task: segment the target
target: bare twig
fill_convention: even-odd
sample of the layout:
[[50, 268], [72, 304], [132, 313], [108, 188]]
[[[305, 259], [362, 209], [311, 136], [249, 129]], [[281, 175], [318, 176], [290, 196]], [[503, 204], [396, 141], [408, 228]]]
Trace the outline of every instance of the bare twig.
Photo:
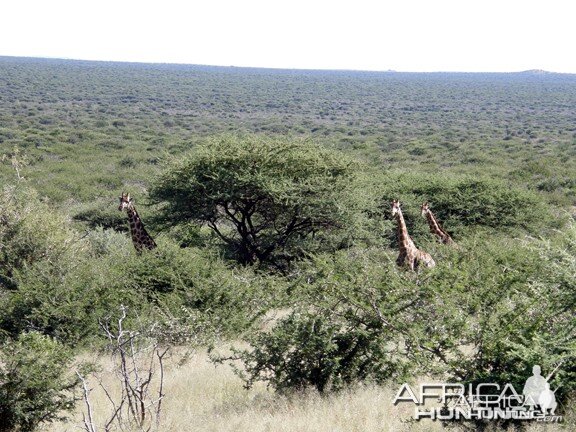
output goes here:
[[90, 401], [89, 395], [90, 391], [88, 387], [87, 383], [84, 377], [76, 370], [76, 373], [82, 384], [83, 392], [83, 398], [86, 406], [87, 412], [85, 415], [83, 412], [83, 419], [84, 427], [87, 432], [96, 432], [96, 430], [93, 419], [93, 414], [92, 407]]
[[156, 349], [156, 353], [158, 360], [159, 364], [160, 378], [158, 394], [158, 401], [156, 409], [156, 426], [158, 430], [159, 428], [162, 400], [164, 397], [163, 389], [164, 375], [164, 368], [163, 359], [168, 351], [168, 347], [162, 352]]
[[[115, 374], [118, 378], [120, 389], [120, 396], [114, 399], [112, 391], [99, 380], [99, 384], [111, 405], [112, 412], [105, 422], [103, 427], [105, 432], [109, 432], [114, 424], [122, 431], [127, 427], [131, 430], [135, 428], [142, 431], [149, 431], [154, 427], [159, 431], [162, 403], [164, 396], [164, 358], [169, 349], [160, 350], [156, 341], [142, 348], [140, 340], [141, 333], [134, 331], [127, 330], [124, 325], [128, 315], [126, 307], [120, 306], [121, 314], [116, 322], [117, 328], [113, 330], [108, 323], [101, 322], [100, 326], [109, 342], [109, 348], [115, 363]], [[84, 416], [84, 422], [83, 429], [87, 432], [97, 432], [96, 426], [94, 422], [87, 381], [78, 373], [79, 377], [84, 385], [84, 399], [88, 412]], [[156, 396], [151, 396], [150, 387], [154, 382], [158, 387], [158, 392]], [[143, 355], [150, 357], [146, 364], [140, 361]], [[158, 369], [159, 375], [155, 374]]]

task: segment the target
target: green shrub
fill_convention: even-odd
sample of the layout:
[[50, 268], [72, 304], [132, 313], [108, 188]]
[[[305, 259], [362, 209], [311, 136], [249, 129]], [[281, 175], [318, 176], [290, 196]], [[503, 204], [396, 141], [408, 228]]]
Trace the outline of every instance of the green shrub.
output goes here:
[[145, 305], [145, 297], [140, 293], [122, 284], [123, 275], [115, 262], [120, 257], [112, 255], [106, 257], [94, 258], [87, 254], [59, 259], [58, 263], [44, 262], [35, 264], [18, 273], [15, 278], [19, 288], [8, 293], [0, 299], [0, 328], [14, 337], [21, 333], [34, 330], [50, 336], [69, 345], [75, 345], [84, 341], [97, 339], [99, 334], [99, 321], [108, 316], [110, 310], [116, 308], [121, 304], [141, 310]]
[[98, 333], [98, 321], [107, 315], [109, 308], [124, 304], [128, 306], [141, 304], [143, 296], [122, 286], [118, 265], [132, 252], [131, 246], [120, 234], [106, 242], [103, 230], [83, 237], [71, 229], [70, 220], [51, 208], [39, 198], [35, 191], [21, 184], [4, 189], [0, 199], [3, 205], [1, 209], [0, 240], [2, 247], [0, 251], [0, 329], [2, 335], [17, 338], [19, 334], [37, 330], [71, 346], [87, 339], [95, 338]]
[[436, 245], [432, 251], [438, 265], [424, 275], [396, 269], [394, 255], [380, 249], [354, 248], [332, 255], [318, 256], [311, 264], [299, 266], [300, 277], [292, 291], [294, 312], [270, 330], [248, 338], [251, 349], [237, 351], [237, 357], [244, 362], [242, 375], [248, 385], [261, 380], [280, 390], [313, 386], [321, 390], [336, 388], [353, 381], [395, 379], [417, 374], [443, 375], [454, 381], [474, 385], [479, 382], [510, 383], [521, 389], [534, 364], [540, 364], [547, 374], [562, 364], [550, 384], [555, 388], [561, 386], [558, 397], [567, 397], [575, 388], [576, 357], [573, 342], [576, 338], [575, 298], [575, 231], [572, 227], [553, 244], [540, 240], [518, 240], [499, 235], [491, 239], [472, 237], [462, 241], [459, 249]]
[[[119, 270], [122, 274], [120, 285], [129, 292], [136, 292], [145, 297], [158, 315], [155, 319], [162, 321], [161, 317], [169, 318], [172, 323], [178, 321], [184, 326], [189, 325], [195, 326], [194, 320], [201, 320], [204, 326], [209, 326], [222, 337], [237, 335], [248, 328], [281, 298], [283, 285], [278, 278], [261, 276], [248, 268], [234, 268], [227, 265], [215, 255], [193, 248], [182, 248], [167, 239], [159, 239], [158, 248], [140, 257], [134, 254], [119, 265]], [[179, 331], [186, 331], [182, 327]]]
[[396, 305], [394, 300], [402, 299], [419, 300], [418, 292], [412, 289], [410, 275], [397, 272], [391, 255], [379, 249], [362, 250], [356, 248], [339, 252], [334, 256], [326, 254], [316, 257], [314, 261], [299, 267], [300, 276], [291, 293], [291, 300], [298, 299], [297, 304], [292, 304], [293, 312], [277, 322], [273, 328], [248, 337], [249, 349], [235, 350], [235, 357], [244, 364], [236, 371], [250, 387], [255, 381], [264, 381], [279, 391], [298, 390], [311, 386], [321, 392], [340, 389], [354, 382], [366, 380], [378, 382], [405, 379], [412, 368], [408, 358], [399, 343], [402, 335], [392, 329], [374, 313], [370, 301], [380, 295], [386, 296], [388, 303], [383, 306], [393, 315], [392, 321], [406, 317], [409, 311], [403, 310]]
[[147, 321], [150, 327], [163, 327], [166, 334], [158, 333], [158, 337], [186, 339], [197, 339], [196, 331], [210, 332], [210, 336], [204, 339], [237, 334], [250, 327], [274, 302], [276, 280], [257, 275], [250, 270], [230, 268], [215, 255], [191, 248], [181, 249], [173, 240], [160, 237], [158, 250], [139, 256], [134, 253], [130, 240], [126, 235], [99, 227], [82, 236], [70, 229], [70, 221], [48, 207], [29, 189], [5, 191], [4, 199], [8, 205], [3, 209], [7, 223], [0, 228], [4, 243], [4, 278], [10, 282], [10, 291], [3, 287], [0, 293], [0, 330], [3, 336], [15, 337], [29, 331], [37, 331], [70, 345], [89, 343], [99, 338], [99, 323], [109, 317], [110, 311], [124, 305], [132, 311], [131, 316]]
[[65, 217], [52, 209], [40, 199], [36, 191], [20, 183], [14, 186], [6, 186], [0, 193], [0, 288], [15, 289], [14, 273], [38, 262], [58, 262], [64, 255], [73, 253], [83, 246], [81, 242], [74, 241], [74, 236]]
[[61, 419], [64, 413], [73, 409], [75, 400], [72, 391], [77, 384], [77, 380], [67, 371], [72, 360], [72, 353], [53, 339], [36, 333], [23, 333], [17, 340], [7, 341], [0, 348], [0, 432], [7, 432], [15, 431], [24, 432], [35, 431], [39, 424]]
[[424, 231], [425, 221], [420, 215], [420, 206], [424, 201], [428, 201], [433, 212], [448, 230], [464, 227], [487, 227], [505, 231], [519, 229], [535, 232], [545, 226], [552, 226], [558, 222], [546, 206], [542, 196], [535, 192], [498, 180], [480, 177], [444, 175], [402, 174], [393, 174], [387, 177], [387, 181], [383, 186], [383, 198], [385, 210], [389, 207], [388, 203], [393, 199], [398, 199], [404, 203], [403, 208], [408, 220], [408, 226], [419, 232]]
[[318, 312], [295, 312], [280, 320], [272, 330], [247, 339], [253, 349], [245, 350], [236, 350], [236, 355], [243, 363], [243, 367], [236, 370], [250, 388], [256, 381], [264, 381], [278, 391], [299, 390], [312, 387], [321, 392], [337, 390], [356, 381], [368, 380], [382, 382], [393, 377], [405, 376], [408, 367], [397, 358], [390, 356], [386, 349], [387, 336], [382, 323], [350, 309], [341, 312], [343, 317], [324, 309]]
[[[418, 322], [426, 323], [419, 331], [429, 357], [427, 365], [437, 365], [433, 371], [446, 373], [451, 380], [473, 385], [480, 383], [512, 383], [516, 389], [522, 389], [535, 364], [541, 365], [544, 377], [558, 368], [549, 381], [559, 403], [566, 403], [575, 390], [576, 352], [573, 342], [576, 338], [576, 319], [573, 312], [575, 295], [574, 276], [574, 256], [567, 251], [562, 243], [552, 246], [541, 240], [513, 240], [499, 237], [489, 241], [477, 239], [464, 244], [468, 252], [446, 265], [440, 265], [426, 282], [435, 293], [416, 316]], [[574, 240], [573, 232], [567, 234]]]
[[86, 239], [89, 246], [90, 255], [95, 258], [114, 257], [117, 259], [122, 259], [131, 256], [133, 252], [133, 245], [130, 237], [113, 229], [106, 229], [100, 226], [99, 226], [87, 232]]

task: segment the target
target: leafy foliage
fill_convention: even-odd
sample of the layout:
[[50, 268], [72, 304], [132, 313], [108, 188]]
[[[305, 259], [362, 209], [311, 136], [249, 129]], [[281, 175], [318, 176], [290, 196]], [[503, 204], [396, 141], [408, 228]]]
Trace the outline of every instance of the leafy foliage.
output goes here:
[[[237, 352], [246, 372], [241, 374], [249, 385], [261, 379], [282, 390], [312, 385], [323, 391], [330, 384], [336, 389], [347, 380], [391, 378], [402, 379], [417, 372], [447, 375], [458, 382], [475, 384], [481, 382], [512, 383], [519, 388], [529, 375], [533, 364], [540, 364], [547, 374], [560, 365], [552, 381], [553, 386], [563, 388], [558, 393], [559, 398], [569, 395], [573, 389], [575, 327], [573, 281], [573, 258], [562, 243], [554, 247], [564, 257], [559, 265], [551, 266], [550, 258], [542, 258], [543, 241], [498, 240], [494, 242], [471, 238], [461, 246], [465, 249], [437, 249], [433, 251], [441, 264], [424, 275], [402, 272], [391, 265], [394, 257], [377, 250], [361, 249], [343, 251], [333, 257], [320, 257], [301, 274], [307, 283], [298, 285], [301, 313], [294, 313], [273, 328], [249, 340], [253, 348]], [[342, 349], [342, 339], [356, 341], [356, 350]], [[363, 336], [370, 342], [362, 345]]]
[[6, 186], [0, 193], [0, 287], [15, 288], [14, 276], [16, 272], [36, 263], [48, 261], [55, 262], [68, 253], [77, 249], [78, 245], [73, 242], [73, 233], [68, 227], [64, 217], [51, 209], [47, 204], [41, 201], [36, 191], [20, 183], [14, 186]]
[[344, 155], [307, 142], [266, 139], [251, 137], [242, 138], [224, 137], [199, 146], [191, 155], [164, 173], [150, 191], [150, 197], [158, 203], [167, 203], [161, 210], [164, 221], [172, 225], [194, 220], [207, 224], [242, 263], [269, 262], [280, 266], [280, 259], [291, 260], [298, 252], [306, 238], [324, 230], [337, 228], [343, 225], [347, 217], [346, 194], [353, 179], [355, 162]]
[[121, 266], [122, 276], [121, 286], [130, 292], [136, 292], [145, 297], [147, 302], [153, 309], [152, 317], [158, 321], [160, 326], [170, 326], [179, 320], [182, 328], [167, 330], [166, 338], [175, 337], [171, 332], [185, 333], [188, 325], [192, 331], [198, 322], [202, 323], [204, 343], [209, 343], [213, 337], [230, 337], [250, 329], [262, 314], [278, 303], [282, 295], [283, 284], [274, 277], [264, 277], [247, 268], [232, 268], [221, 260], [214, 256], [193, 248], [183, 249], [167, 241], [160, 243], [159, 250], [140, 259], [136, 257], [129, 259]]
[[[124, 234], [98, 228], [82, 238], [70, 227], [71, 223], [58, 212], [49, 209], [28, 188], [23, 191], [5, 191], [5, 201], [10, 204], [3, 210], [11, 217], [3, 232], [12, 234], [3, 238], [5, 257], [13, 259], [2, 269], [10, 269], [10, 291], [0, 287], [0, 335], [15, 337], [22, 333], [37, 331], [70, 345], [80, 345], [97, 342], [100, 322], [106, 320], [111, 312], [122, 305], [131, 311], [131, 319], [143, 319], [152, 327], [156, 328], [156, 338], [170, 340], [198, 340], [207, 343], [214, 338], [235, 335], [247, 329], [281, 296], [282, 285], [274, 278], [265, 278], [248, 269], [231, 268], [214, 254], [191, 248], [182, 249], [170, 239], [161, 237], [159, 250], [139, 256], [135, 255], [131, 244]], [[27, 225], [38, 222], [39, 217], [43, 224], [39, 227]], [[19, 252], [25, 245], [28, 256]], [[27, 258], [21, 261], [14, 261], [14, 257]], [[20, 195], [25, 192], [25, 201]]]
[[384, 202], [388, 203], [393, 199], [402, 199], [406, 205], [402, 208], [410, 207], [407, 211], [412, 220], [420, 219], [420, 205], [429, 200], [431, 208], [438, 219], [453, 227], [486, 227], [502, 230], [520, 229], [532, 232], [536, 232], [547, 225], [554, 224], [556, 220], [547, 208], [542, 196], [532, 191], [498, 180], [465, 176], [444, 175], [440, 174], [430, 175], [402, 173], [389, 176], [389, 180], [383, 188]]
[[320, 392], [340, 389], [344, 386], [361, 380], [371, 380], [379, 382], [404, 375], [409, 366], [398, 359], [391, 359], [385, 347], [386, 335], [380, 322], [373, 320], [367, 323], [364, 316], [348, 308], [343, 317], [325, 309], [320, 311], [304, 312], [295, 312], [278, 322], [271, 332], [261, 334], [248, 340], [254, 348], [250, 350], [236, 351], [236, 355], [243, 361], [245, 368], [238, 370], [240, 376], [245, 378], [248, 387], [259, 381], [266, 381], [277, 390], [284, 391], [314, 387]]
[[53, 421], [61, 418], [64, 413], [73, 409], [75, 400], [70, 391], [79, 383], [68, 375], [68, 367], [72, 360], [72, 352], [48, 337], [35, 333], [23, 333], [15, 340], [5, 342], [0, 348], [0, 431], [5, 432], [15, 431], [28, 432], [34, 431], [39, 424]]

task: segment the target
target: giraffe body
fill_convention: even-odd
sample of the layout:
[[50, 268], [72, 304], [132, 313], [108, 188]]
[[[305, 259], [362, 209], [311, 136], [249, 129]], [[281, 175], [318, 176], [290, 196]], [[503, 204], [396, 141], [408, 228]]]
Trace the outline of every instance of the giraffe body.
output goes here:
[[146, 230], [141, 219], [136, 210], [129, 194], [121, 193], [119, 209], [121, 211], [126, 210], [128, 217], [132, 241], [137, 253], [140, 254], [143, 249], [153, 250], [157, 246], [155, 242]]
[[417, 269], [420, 264], [422, 264], [429, 268], [435, 267], [435, 262], [429, 253], [423, 251], [417, 248], [408, 233], [405, 221], [398, 201], [394, 200], [392, 204], [392, 215], [396, 217], [399, 250], [399, 254], [396, 261], [398, 265], [402, 267], [406, 266], [413, 271]]
[[431, 233], [435, 235], [441, 243], [449, 245], [455, 245], [454, 241], [448, 233], [444, 230], [435, 217], [429, 207], [428, 202], [422, 203], [421, 213], [427, 220]]

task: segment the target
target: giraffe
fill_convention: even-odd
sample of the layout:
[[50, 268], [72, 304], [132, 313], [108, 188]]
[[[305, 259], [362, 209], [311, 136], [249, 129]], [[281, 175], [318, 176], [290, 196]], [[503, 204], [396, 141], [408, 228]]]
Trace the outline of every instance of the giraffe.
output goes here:
[[456, 245], [451, 237], [440, 225], [433, 214], [429, 207], [428, 202], [424, 202], [421, 207], [421, 212], [422, 216], [426, 218], [430, 228], [430, 232], [438, 237], [439, 241], [444, 244], [451, 245]]
[[393, 200], [392, 205], [392, 216], [396, 218], [398, 226], [397, 229], [399, 248], [399, 255], [396, 262], [400, 266], [407, 266], [414, 271], [421, 262], [427, 267], [431, 268], [435, 266], [435, 263], [431, 255], [418, 249], [409, 235], [407, 229], [400, 205], [399, 200]]
[[151, 250], [157, 246], [155, 242], [146, 230], [135, 208], [132, 200], [129, 194], [123, 192], [119, 199], [120, 200], [119, 211], [126, 210], [129, 222], [132, 241], [137, 253], [140, 254], [144, 248]]

